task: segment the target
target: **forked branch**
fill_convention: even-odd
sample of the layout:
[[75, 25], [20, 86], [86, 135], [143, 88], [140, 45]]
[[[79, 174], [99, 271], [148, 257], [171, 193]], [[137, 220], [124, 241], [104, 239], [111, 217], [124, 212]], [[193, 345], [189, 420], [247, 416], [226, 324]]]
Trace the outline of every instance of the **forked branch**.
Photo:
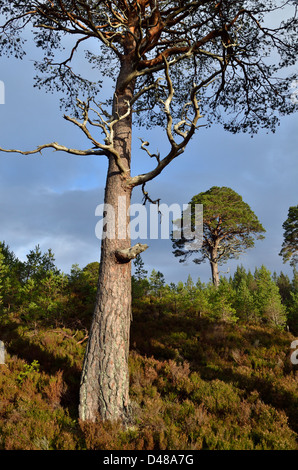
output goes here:
[[[83, 116], [83, 123], [74, 118], [68, 116], [64, 116], [65, 119], [71, 122], [80, 128], [91, 142], [106, 155], [108, 156], [112, 155], [115, 159], [117, 165], [121, 173], [125, 174], [127, 171], [123, 164], [119, 153], [116, 151], [114, 143], [114, 128], [115, 124], [129, 116], [131, 112], [131, 104], [126, 100], [127, 108], [123, 115], [111, 116], [103, 109], [102, 104], [93, 103], [97, 106], [97, 109], [91, 108], [90, 105], [91, 100], [89, 98], [85, 103], [77, 98], [78, 107], [82, 110]], [[87, 126], [88, 124], [100, 128], [105, 137], [104, 144], [96, 140], [91, 134]], [[92, 120], [90, 117], [90, 111], [96, 115], [96, 118]]]
[[[144, 185], [161, 173], [163, 169], [171, 163], [171, 161], [183, 153], [186, 146], [194, 134], [195, 130], [199, 127], [197, 124], [201, 116], [197, 98], [197, 93], [201, 87], [194, 85], [190, 94], [190, 102], [185, 104], [182, 110], [181, 120], [178, 123], [174, 124], [171, 110], [171, 106], [174, 95], [174, 90], [169, 71], [170, 66], [168, 62], [164, 57], [164, 62], [165, 78], [166, 84], [164, 88], [167, 92], [167, 96], [165, 100], [159, 100], [163, 105], [163, 110], [166, 116], [167, 123], [166, 128], [167, 137], [170, 144], [170, 151], [162, 160], [159, 153], [155, 154], [151, 154], [147, 147], [150, 143], [142, 141], [141, 149], [145, 151], [151, 158], [155, 157], [157, 164], [155, 168], [147, 173], [132, 177], [127, 180], [127, 184], [132, 187], [140, 185], [144, 188]], [[191, 107], [193, 111], [193, 117], [190, 119], [188, 115]], [[175, 135], [183, 139], [179, 142], [176, 141]]]

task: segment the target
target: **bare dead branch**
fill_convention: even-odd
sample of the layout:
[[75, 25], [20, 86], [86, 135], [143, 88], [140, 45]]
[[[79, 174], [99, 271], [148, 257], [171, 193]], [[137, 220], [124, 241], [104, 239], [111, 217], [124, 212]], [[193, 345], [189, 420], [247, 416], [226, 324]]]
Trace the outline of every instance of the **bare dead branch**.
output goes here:
[[[182, 111], [183, 117], [179, 122], [173, 125], [173, 119], [171, 111], [171, 105], [174, 95], [174, 91], [169, 71], [170, 66], [167, 60], [164, 58], [165, 77], [167, 92], [167, 97], [164, 101], [160, 100], [163, 105], [163, 110], [166, 116], [167, 121], [166, 130], [167, 137], [170, 144], [171, 148], [167, 156], [160, 160], [160, 154], [151, 154], [146, 147], [150, 144], [146, 141], [142, 141], [143, 143], [141, 147], [151, 158], [155, 157], [157, 161], [157, 166], [151, 171], [127, 179], [127, 184], [132, 187], [142, 185], [143, 193], [145, 197], [145, 201], [150, 199], [148, 195], [144, 193], [144, 187], [145, 183], [151, 180], [161, 173], [166, 166], [175, 158], [182, 154], [187, 144], [193, 135], [197, 127], [198, 120], [202, 117], [200, 113], [197, 97], [197, 93], [202, 86], [207, 86], [211, 79], [215, 77], [214, 73], [210, 78], [210, 80], [203, 83], [198, 86], [194, 85], [190, 95], [191, 101], [185, 104]], [[187, 115], [190, 106], [192, 107], [194, 114], [193, 118], [189, 119]], [[173, 131], [182, 138], [182, 142], [177, 143], [173, 135]], [[183, 132], [182, 128], [187, 128]]]
[[160, 198], [155, 200], [152, 200], [149, 196], [148, 192], [146, 190], [145, 192], [145, 187], [146, 183], [145, 182], [142, 186], [143, 198], [143, 205], [146, 205], [147, 201], [148, 202], [152, 204], [157, 204], [158, 208], [158, 212], [161, 213], [159, 208]]
[[[103, 115], [107, 116], [107, 112], [101, 113], [102, 108], [99, 104], [98, 107], [99, 111], [90, 107], [91, 98], [85, 102], [77, 99], [77, 105], [79, 109], [81, 109], [83, 116], [83, 122], [80, 121], [70, 116], [64, 115], [64, 119], [79, 127], [86, 136], [93, 144], [95, 148], [84, 150], [74, 149], [61, 145], [56, 142], [51, 143], [38, 146], [35, 150], [26, 151], [14, 149], [5, 149], [0, 146], [0, 151], [11, 153], [18, 153], [22, 155], [29, 155], [39, 153], [44, 149], [48, 148], [52, 148], [57, 151], [63, 151], [74, 155], [87, 156], [105, 155], [108, 156], [112, 155], [115, 159], [117, 165], [121, 173], [124, 174], [128, 171], [124, 166], [120, 156], [116, 150], [114, 144], [114, 128], [115, 124], [129, 116], [131, 109], [130, 103], [127, 100], [127, 109], [122, 116], [113, 116], [108, 120], [103, 119]], [[86, 124], [99, 127], [105, 135], [105, 144], [101, 143], [93, 137]], [[100, 118], [96, 122], [90, 119], [89, 114], [90, 110], [94, 112]]]
[[146, 148], [149, 144], [149, 142], [148, 141], [144, 141], [141, 137], [140, 139], [142, 142], [141, 149], [145, 151], [149, 156], [151, 158], [156, 158], [157, 162], [160, 163], [160, 155], [159, 151], [157, 154], [151, 154], [147, 148]]
[[48, 148], [52, 148], [56, 151], [61, 151], [75, 155], [83, 156], [102, 155], [106, 155], [106, 152], [99, 150], [92, 149], [82, 150], [69, 148], [63, 145], [58, 144], [57, 142], [53, 142], [53, 143], [46, 144], [38, 146], [35, 150], [25, 151], [18, 150], [14, 149], [5, 149], [1, 147], [0, 146], [0, 151], [8, 153], [18, 153], [22, 155], [30, 155], [38, 153], [41, 153], [42, 150]]

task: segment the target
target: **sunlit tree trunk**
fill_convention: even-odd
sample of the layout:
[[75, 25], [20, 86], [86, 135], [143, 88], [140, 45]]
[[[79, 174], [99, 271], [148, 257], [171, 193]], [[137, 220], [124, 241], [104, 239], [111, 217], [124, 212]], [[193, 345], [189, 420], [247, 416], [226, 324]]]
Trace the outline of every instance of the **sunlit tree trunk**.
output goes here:
[[211, 254], [211, 258], [210, 262], [212, 275], [212, 281], [215, 287], [217, 288], [219, 285], [219, 273], [217, 257], [218, 258], [217, 248], [216, 247], [212, 250]]
[[[127, 171], [123, 174], [116, 163], [114, 156], [110, 156], [105, 193], [104, 203], [113, 207], [115, 216], [115, 238], [102, 237], [100, 271], [96, 304], [84, 361], [81, 381], [79, 414], [81, 419], [95, 421], [97, 417], [114, 421], [118, 419], [125, 420], [128, 414], [129, 406], [129, 381], [128, 362], [131, 313], [131, 262], [120, 261], [115, 254], [118, 250], [130, 248], [129, 219], [128, 212], [123, 212], [124, 207], [129, 208], [131, 196], [131, 191], [126, 183], [126, 179], [129, 175], [131, 154], [131, 115], [125, 119], [119, 121], [114, 128], [115, 135], [114, 147], [120, 156], [123, 165]], [[127, 102], [133, 96], [133, 84], [121, 90], [121, 85], [130, 71], [129, 65], [124, 63], [121, 69], [117, 84], [113, 108], [113, 116], [126, 114]]]

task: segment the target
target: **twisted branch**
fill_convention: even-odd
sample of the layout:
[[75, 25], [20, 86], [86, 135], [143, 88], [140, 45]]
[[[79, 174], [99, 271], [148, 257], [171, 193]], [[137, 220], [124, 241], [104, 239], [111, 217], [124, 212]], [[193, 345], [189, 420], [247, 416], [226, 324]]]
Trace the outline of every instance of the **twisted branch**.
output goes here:
[[25, 151], [23, 151], [15, 149], [5, 149], [1, 147], [0, 146], [0, 151], [2, 151], [8, 153], [18, 153], [22, 155], [29, 155], [39, 153], [44, 149], [48, 148], [52, 148], [56, 151], [63, 151], [74, 155], [83, 156], [88, 156], [105, 155], [105, 152], [102, 150], [98, 150], [92, 149], [82, 150], [69, 148], [63, 145], [58, 144], [57, 142], [53, 142], [53, 143], [46, 144], [38, 146], [35, 150]]
[[[166, 134], [171, 147], [169, 153], [162, 159], [160, 158], [160, 154], [151, 154], [146, 147], [150, 144], [146, 141], [142, 141], [141, 149], [145, 151], [151, 158], [154, 157], [157, 161], [157, 166], [151, 171], [127, 179], [127, 184], [131, 187], [142, 185], [144, 195], [146, 196], [146, 200], [149, 200], [148, 194], [145, 195], [144, 190], [145, 183], [151, 180], [161, 173], [164, 168], [171, 163], [171, 161], [183, 153], [186, 146], [194, 134], [195, 130], [201, 126], [197, 126], [198, 120], [202, 117], [200, 113], [197, 97], [197, 93], [202, 86], [206, 86], [220, 71], [216, 72], [213, 76], [209, 77], [209, 81], [203, 82], [198, 86], [194, 85], [190, 95], [191, 102], [185, 104], [182, 111], [182, 116], [180, 121], [173, 125], [173, 119], [171, 111], [171, 105], [174, 95], [174, 90], [169, 71], [170, 65], [168, 61], [164, 58], [165, 81], [166, 81], [167, 96], [165, 100], [159, 100], [163, 105], [163, 110], [166, 116], [167, 123], [166, 128]], [[188, 119], [188, 112], [190, 107], [192, 107], [194, 114], [192, 119]], [[179, 144], [174, 137], [174, 133], [183, 138]]]

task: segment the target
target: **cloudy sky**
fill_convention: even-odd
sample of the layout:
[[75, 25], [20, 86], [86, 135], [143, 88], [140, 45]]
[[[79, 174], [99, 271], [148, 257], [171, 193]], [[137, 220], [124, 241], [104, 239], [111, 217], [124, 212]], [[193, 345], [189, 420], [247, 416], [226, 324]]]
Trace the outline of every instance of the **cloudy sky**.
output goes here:
[[[240, 194], [256, 214], [266, 230], [266, 238], [236, 261], [230, 262], [221, 268], [222, 272], [232, 274], [239, 263], [252, 271], [263, 264], [273, 272], [283, 272], [292, 277], [291, 267], [283, 264], [279, 253], [283, 239], [282, 224], [287, 217], [289, 206], [298, 204], [298, 114], [282, 118], [280, 126], [275, 134], [260, 133], [253, 138], [246, 134], [232, 135], [216, 125], [209, 129], [200, 128], [183, 155], [174, 161], [161, 175], [148, 185], [152, 199], [159, 198], [166, 204], [187, 204], [194, 195], [215, 186], [228, 186]], [[76, 157], [46, 149], [42, 155], [26, 156], [0, 153], [0, 240], [4, 240], [21, 260], [26, 260], [26, 254], [38, 244], [44, 252], [52, 247], [59, 268], [68, 274], [72, 264], [78, 264], [82, 268], [90, 262], [100, 260], [100, 240], [96, 237], [95, 228], [99, 219], [95, 214], [96, 206], [102, 203], [107, 166], [106, 157]], [[42, 144], [55, 141], [70, 147], [85, 148], [89, 147], [79, 129], [64, 120], [60, 109], [58, 96], [46, 93], [33, 87], [33, 78], [36, 73], [32, 64], [38, 53], [32, 46], [23, 61], [1, 58], [0, 79], [5, 84], [5, 104], [0, 104], [0, 146], [4, 148], [33, 149]], [[142, 256], [149, 273], [154, 268], [164, 273], [167, 282], [185, 281], [190, 273], [195, 281], [199, 277], [206, 283], [210, 278], [210, 268], [208, 264], [196, 265], [190, 260], [186, 266], [173, 257], [170, 240], [147, 240], [149, 248]], [[162, 153], [166, 143], [163, 131], [149, 131], [136, 129], [134, 133], [133, 154], [135, 172], [140, 172], [147, 155], [140, 150], [140, 137], [150, 141], [152, 153], [158, 149]], [[142, 202], [141, 190], [136, 188], [132, 202]], [[104, 92], [108, 97], [112, 90], [107, 83]]]

